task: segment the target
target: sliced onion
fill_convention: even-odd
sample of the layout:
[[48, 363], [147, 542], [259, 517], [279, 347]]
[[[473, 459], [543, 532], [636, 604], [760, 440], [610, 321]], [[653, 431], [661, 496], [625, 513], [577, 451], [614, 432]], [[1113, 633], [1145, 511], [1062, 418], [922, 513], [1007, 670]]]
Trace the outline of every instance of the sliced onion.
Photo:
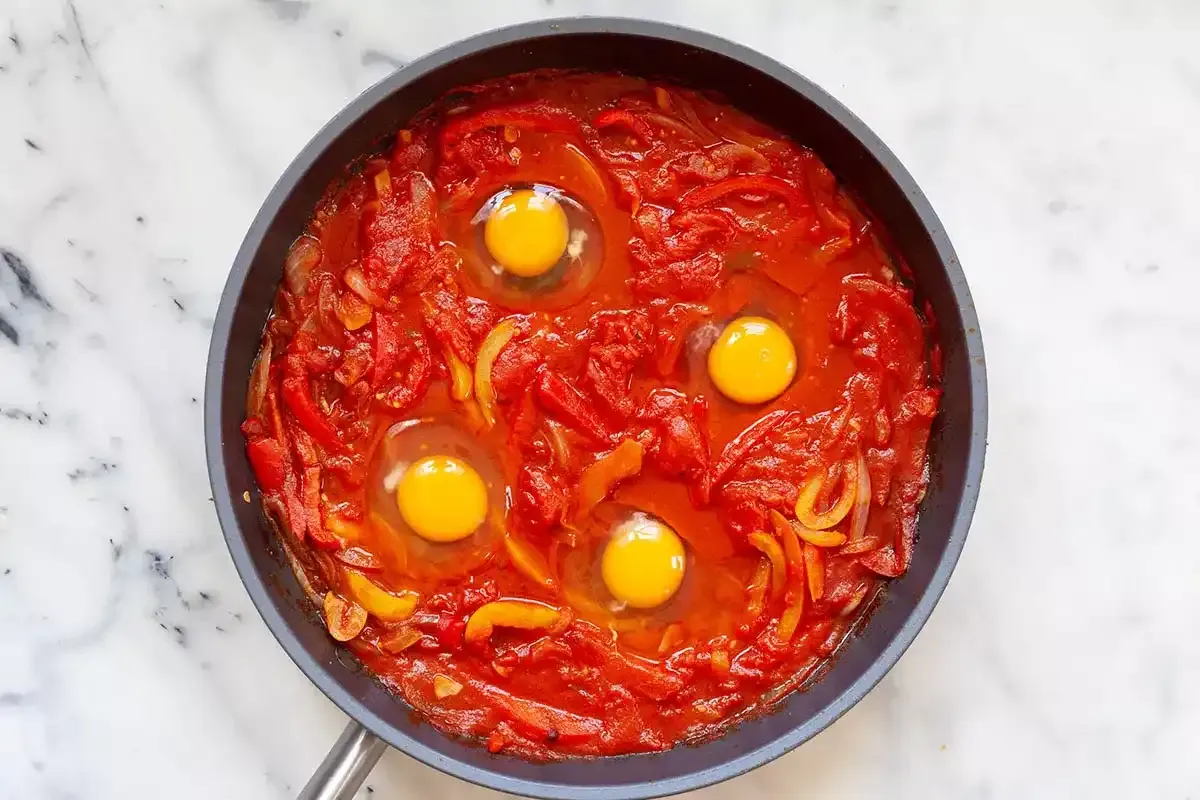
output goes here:
[[558, 584], [550, 572], [549, 566], [539, 551], [534, 548], [523, 539], [510, 532], [506, 532], [504, 542], [506, 551], [516, 569], [537, 584], [552, 591], [557, 590]]
[[517, 332], [516, 323], [509, 318], [498, 323], [487, 335], [481, 345], [476, 361], [474, 379], [476, 395], [480, 410], [488, 427], [494, 426], [496, 418], [495, 407], [495, 393], [491, 376], [492, 368], [496, 358]]
[[358, 265], [347, 268], [342, 278], [347, 286], [362, 299], [375, 308], [385, 308], [388, 304], [387, 299], [379, 295], [369, 286], [364, 275]]
[[824, 487], [824, 473], [819, 471], [802, 485], [795, 509], [797, 519], [804, 527], [814, 530], [825, 530], [833, 527], [842, 521], [850, 511], [855, 499], [858, 479], [858, 461], [849, 460], [844, 463], [845, 472], [843, 479], [842, 494], [832, 508], [820, 514], [815, 511], [815, 505]]
[[854, 542], [860, 540], [865, 533], [871, 498], [871, 485], [869, 472], [866, 467], [865, 459], [860, 449], [857, 455], [857, 474], [856, 491], [850, 526], [849, 541]]
[[769, 515], [775, 528], [777, 535], [782, 543], [790, 575], [794, 578], [803, 579], [804, 569], [803, 552], [794, 527], [781, 513], [773, 509]]
[[805, 604], [805, 591], [802, 585], [794, 595], [792, 601], [781, 615], [776, 631], [776, 637], [782, 644], [788, 644], [792, 639], [802, 618]]
[[748, 537], [749, 543], [765, 555], [769, 560], [771, 568], [770, 577], [772, 599], [778, 599], [784, 592], [787, 570], [787, 561], [783, 550], [778, 541], [770, 535], [762, 531], [751, 533]]
[[322, 276], [318, 291], [318, 321], [321, 327], [328, 335], [340, 338], [344, 333], [344, 328], [337, 313], [337, 305], [338, 295], [334, 280], [329, 276]]
[[468, 400], [472, 393], [472, 374], [470, 369], [457, 355], [451, 348], [445, 348], [444, 354], [451, 379], [451, 396], [456, 400], [462, 402]]
[[306, 291], [311, 273], [320, 263], [322, 256], [321, 244], [314, 238], [306, 235], [296, 239], [288, 250], [284, 265], [284, 276], [288, 288], [294, 295], [303, 296]]
[[747, 606], [748, 615], [751, 620], [756, 619], [761, 613], [765, 604], [765, 597], [772, 571], [772, 565], [769, 560], [763, 559], [759, 563], [747, 588], [747, 595], [748, 599]]
[[547, 419], [545, 423], [547, 438], [558, 465], [566, 470], [569, 466], [571, 461], [570, 448], [568, 444], [562, 427], [555, 421]]
[[273, 344], [271, 337], [267, 335], [260, 350], [251, 372], [246, 399], [247, 417], [262, 417], [269, 384], [270, 364], [272, 356]]
[[814, 602], [820, 599], [824, 596], [825, 573], [825, 562], [822, 550], [815, 546], [806, 542], [804, 546], [804, 552], [809, 593]]
[[406, 626], [379, 640], [380, 647], [389, 653], [396, 654], [405, 651], [423, 638], [423, 634], [414, 628]]
[[673, 651], [686, 640], [686, 632], [684, 626], [680, 623], [675, 623], [671, 624], [665, 629], [659, 644], [657, 651], [660, 656]]
[[563, 150], [573, 157], [578, 164], [580, 172], [593, 187], [601, 200], [606, 202], [609, 196], [608, 183], [594, 163], [582, 150], [572, 144], [567, 144]]

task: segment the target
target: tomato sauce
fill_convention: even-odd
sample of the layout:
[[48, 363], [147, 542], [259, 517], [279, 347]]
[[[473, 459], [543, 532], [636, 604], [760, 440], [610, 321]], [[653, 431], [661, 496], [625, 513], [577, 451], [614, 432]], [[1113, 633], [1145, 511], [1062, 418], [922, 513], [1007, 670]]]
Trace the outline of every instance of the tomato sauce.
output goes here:
[[[626, 76], [539, 72], [461, 88], [416, 116], [383, 154], [358, 161], [327, 192], [289, 256], [251, 380], [244, 431], [265, 509], [327, 625], [385, 684], [441, 729], [529, 759], [655, 751], [717, 735], [732, 721], [762, 711], [810, 678], [835, 651], [885, 582], [907, 570], [927, 475], [926, 442], [939, 402], [926, 320], [865, 215], [814, 153], [711, 96]], [[479, 214], [498, 193], [538, 185], [559, 192], [572, 230], [571, 260], [544, 278], [514, 280], [498, 271], [482, 239]], [[397, 469], [431, 453], [457, 457], [480, 476], [487, 520], [466, 538], [446, 545], [414, 535], [396, 506]], [[640, 610], [612, 602], [597, 564], [615, 526], [631, 514], [645, 514], [675, 531], [686, 549], [686, 569], [677, 593], [659, 607]], [[725, 324], [745, 314], [772, 320], [796, 348], [796, 375], [780, 395], [758, 406], [732, 402], [715, 387], [704, 357]]]

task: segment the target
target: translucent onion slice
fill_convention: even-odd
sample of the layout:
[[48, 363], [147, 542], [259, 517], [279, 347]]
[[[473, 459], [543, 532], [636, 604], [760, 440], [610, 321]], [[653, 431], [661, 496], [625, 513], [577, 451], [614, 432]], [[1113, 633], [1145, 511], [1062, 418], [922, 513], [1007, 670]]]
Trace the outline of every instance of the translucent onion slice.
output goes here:
[[842, 494], [830, 510], [818, 514], [814, 509], [824, 487], [825, 474], [822, 470], [811, 477], [801, 488], [795, 509], [797, 520], [805, 527], [814, 530], [825, 530], [833, 527], [843, 520], [851, 510], [856, 496], [859, 470], [857, 460], [848, 460], [844, 462], [843, 487]]
[[546, 629], [554, 627], [562, 620], [563, 614], [557, 609], [536, 601], [521, 599], [495, 601], [485, 604], [475, 611], [468, 620], [463, 638], [469, 643], [481, 643], [489, 639], [495, 627], [499, 626], [526, 629]]
[[825, 573], [825, 564], [823, 550], [805, 541], [804, 548], [804, 553], [809, 593], [814, 602], [820, 599], [824, 596]]
[[510, 532], [506, 532], [504, 539], [505, 549], [514, 566], [523, 574], [537, 584], [549, 590], [557, 590], [558, 583], [551, 574], [550, 569], [546, 561], [538, 551], [522, 538]]
[[392, 654], [397, 654], [403, 652], [417, 643], [424, 637], [420, 631], [410, 627], [403, 627], [398, 630], [380, 639], [379, 645], [385, 651]]
[[347, 267], [343, 275], [343, 280], [350, 289], [363, 300], [375, 308], [385, 308], [388, 304], [387, 298], [380, 296], [368, 284], [364, 275], [358, 265]]
[[765, 559], [760, 561], [747, 587], [747, 610], [750, 620], [756, 619], [762, 612], [765, 605], [765, 598], [772, 571], [772, 563]]
[[322, 249], [318, 240], [310, 236], [305, 235], [297, 238], [290, 247], [285, 259], [284, 268], [285, 282], [290, 292], [300, 297], [306, 293], [310, 276], [313, 271], [319, 264], [322, 258]]
[[771, 510], [770, 517], [779, 539], [782, 543], [788, 565], [789, 575], [793, 580], [797, 578], [803, 579], [804, 568], [803, 553], [798, 536], [792, 524], [782, 514], [775, 510]]
[[849, 541], [854, 542], [861, 540], [865, 533], [872, 491], [870, 476], [866, 466], [865, 459], [860, 449], [857, 455], [857, 482], [854, 506], [852, 511], [849, 537]]
[[444, 354], [451, 379], [451, 396], [456, 400], [462, 402], [468, 400], [472, 394], [472, 374], [470, 369], [457, 355], [451, 348], [445, 348]]
[[805, 542], [818, 547], [838, 547], [847, 542], [847, 535], [835, 530], [814, 530], [801, 525], [795, 529], [798, 536]]
[[684, 626], [680, 623], [671, 623], [664, 631], [657, 650], [659, 655], [664, 655], [675, 650], [686, 638], [686, 634]]
[[802, 619], [805, 605], [805, 590], [803, 584], [795, 592], [789, 604], [781, 616], [776, 631], [776, 638], [782, 643], [786, 644], [790, 643]]
[[785, 586], [787, 571], [787, 563], [783, 549], [775, 538], [764, 532], [753, 532], [748, 537], [749, 543], [769, 558], [771, 570], [770, 579], [771, 598], [775, 600], [782, 596]]
[[248, 417], [263, 417], [264, 405], [269, 385], [270, 365], [273, 347], [272, 340], [269, 336], [264, 339], [263, 345], [253, 366], [247, 391], [246, 405]]
[[509, 318], [498, 323], [487, 335], [482, 343], [476, 360], [474, 378], [475, 392], [481, 413], [488, 427], [494, 426], [496, 418], [495, 407], [495, 393], [491, 376], [493, 364], [500, 353], [517, 332], [516, 323]]

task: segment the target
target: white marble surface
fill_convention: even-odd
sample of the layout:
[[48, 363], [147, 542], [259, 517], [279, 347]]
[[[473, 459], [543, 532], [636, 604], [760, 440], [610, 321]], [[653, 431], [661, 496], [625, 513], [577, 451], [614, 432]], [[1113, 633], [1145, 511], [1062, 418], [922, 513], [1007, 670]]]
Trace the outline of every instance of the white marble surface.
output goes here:
[[[2, 0], [0, 13], [0, 137], [0, 316], [12, 330], [0, 333], [0, 798], [291, 798], [342, 727], [343, 716], [313, 688], [274, 643], [237, 580], [210, 504], [201, 439], [200, 398], [211, 319], [229, 265], [246, 227], [278, 173], [323, 121], [395, 64], [475, 31], [522, 19], [581, 12], [646, 14], [721, 33], [781, 59], [828, 88], [876, 129], [914, 173], [948, 226], [974, 289], [989, 355], [992, 419], [985, 488], [962, 563], [936, 614], [909, 653], [877, 690], [817, 740], [773, 764], [698, 797], [1200, 798], [1200, 304], [1200, 7], [1193, 0], [728, 2], [629, 3], [514, 0], [424, 3], [352, 0], [329, 5], [301, 0]], [[449, 779], [389, 752], [360, 796], [484, 798], [490, 793]]]

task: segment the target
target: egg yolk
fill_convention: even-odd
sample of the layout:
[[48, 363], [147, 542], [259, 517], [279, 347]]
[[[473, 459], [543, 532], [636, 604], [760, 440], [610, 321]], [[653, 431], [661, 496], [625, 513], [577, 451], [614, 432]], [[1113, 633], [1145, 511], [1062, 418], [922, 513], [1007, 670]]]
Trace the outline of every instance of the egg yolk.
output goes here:
[[673, 530], [659, 521], [647, 518], [635, 518], [620, 525], [615, 530], [603, 553], [601, 567], [603, 581], [613, 597], [635, 608], [648, 609], [661, 605], [671, 598], [681, 585], [685, 568], [685, 552], [681, 540]]
[[569, 227], [566, 214], [559, 202], [550, 195], [529, 190], [517, 190], [506, 196], [491, 213], [486, 220], [484, 233], [485, 245], [492, 256], [506, 272], [521, 277], [536, 277], [546, 272], [558, 263], [568, 245]]
[[435, 542], [452, 542], [469, 536], [484, 523], [487, 512], [487, 491], [481, 476], [461, 459], [445, 456], [430, 456], [416, 461], [407, 468], [396, 487], [397, 502], [402, 519], [422, 538]]
[[708, 371], [718, 390], [728, 398], [741, 403], [761, 403], [777, 397], [788, 387], [796, 372], [796, 353], [793, 343], [781, 327], [770, 320], [759, 317], [741, 317], [727, 325], [708, 353]]

